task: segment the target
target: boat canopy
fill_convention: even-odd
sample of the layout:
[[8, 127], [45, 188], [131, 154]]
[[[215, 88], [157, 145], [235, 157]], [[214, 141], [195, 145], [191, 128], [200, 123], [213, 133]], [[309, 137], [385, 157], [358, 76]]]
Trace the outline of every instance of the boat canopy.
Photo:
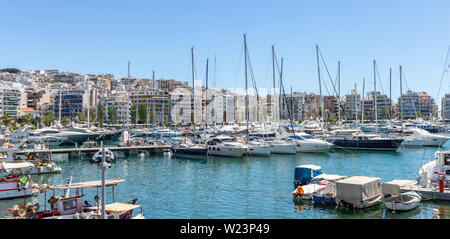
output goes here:
[[0, 162], [0, 168], [7, 169], [18, 169], [34, 167], [34, 164], [30, 162], [11, 163]]
[[[119, 212], [127, 211], [135, 209], [141, 207], [140, 205], [133, 204], [127, 203], [123, 203], [118, 202], [114, 203], [105, 205], [105, 211], [114, 213]], [[88, 207], [88, 209], [92, 209], [94, 210], [99, 208], [97, 207]]]
[[417, 182], [418, 181], [410, 180], [392, 180], [392, 181], [384, 183], [382, 183], [382, 193], [384, 194], [397, 195], [401, 194], [401, 188], [408, 187], [416, 184]]
[[[74, 189], [79, 188], [96, 187], [100, 187], [102, 186], [102, 182], [103, 181], [100, 180], [96, 181], [90, 181], [77, 183], [73, 183], [69, 185], [68, 184], [52, 186], [50, 185], [37, 185], [39, 186], [33, 185], [28, 188], [35, 188], [41, 190], [39, 191], [46, 190], [57, 190]], [[109, 180], [105, 180], [105, 186], [113, 186], [118, 185], [116, 184], [126, 181], [122, 179], [111, 179]]]
[[295, 168], [294, 181], [294, 186], [295, 188], [300, 185], [304, 185], [308, 183], [315, 177], [321, 174], [322, 174], [322, 169], [320, 166], [314, 165], [300, 165]]

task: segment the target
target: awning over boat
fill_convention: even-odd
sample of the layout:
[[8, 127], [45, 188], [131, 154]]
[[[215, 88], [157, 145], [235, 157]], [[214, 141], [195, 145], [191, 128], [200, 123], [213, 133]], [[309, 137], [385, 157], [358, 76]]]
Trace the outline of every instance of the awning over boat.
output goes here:
[[313, 178], [313, 180], [318, 180], [318, 179], [330, 181], [335, 181], [347, 178], [347, 176], [343, 176], [334, 174], [321, 174]]
[[385, 194], [397, 195], [401, 194], [401, 188], [408, 187], [416, 184], [417, 182], [418, 181], [410, 180], [392, 180], [392, 181], [384, 183], [382, 183], [382, 193]]
[[8, 170], [11, 169], [20, 169], [25, 168], [34, 167], [34, 164], [29, 162], [11, 163], [0, 162], [0, 168], [3, 168]]
[[[117, 202], [115, 203], [105, 205], [105, 211], [114, 213], [116, 212], [120, 212], [132, 210], [137, 208], [142, 207], [139, 205], [124, 203]], [[96, 207], [90, 207], [87, 209], [92, 209], [96, 210], [100, 208]]]
[[[34, 185], [28, 188], [35, 188], [41, 190], [59, 190], [79, 188], [96, 187], [100, 187], [102, 186], [102, 182], [103, 181], [99, 180], [97, 181], [91, 181], [76, 183], [72, 183], [70, 186], [66, 184], [64, 185], [59, 185], [53, 186], [49, 185], [45, 186], [41, 185]], [[120, 179], [111, 179], [109, 180], [105, 180], [105, 186], [113, 186], [125, 181], [126, 180]]]

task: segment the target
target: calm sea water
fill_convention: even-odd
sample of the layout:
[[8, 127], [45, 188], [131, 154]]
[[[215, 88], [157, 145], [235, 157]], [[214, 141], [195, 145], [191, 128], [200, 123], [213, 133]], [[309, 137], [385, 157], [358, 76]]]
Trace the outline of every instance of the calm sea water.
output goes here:
[[[199, 159], [183, 159], [158, 155], [148, 155], [144, 158], [130, 157], [117, 159], [107, 171], [107, 179], [119, 177], [126, 180], [115, 188], [115, 200], [122, 201], [137, 197], [146, 218], [179, 218], [183, 219], [206, 218], [295, 218], [299, 219], [342, 218], [362, 218], [366, 219], [393, 218], [431, 218], [433, 209], [438, 208], [441, 218], [450, 218], [450, 202], [431, 201], [422, 203], [418, 208], [407, 212], [393, 213], [385, 209], [383, 204], [366, 209], [345, 209], [308, 203], [294, 203], [292, 199], [294, 168], [302, 164], [313, 164], [322, 166], [324, 172], [350, 176], [361, 175], [379, 177], [384, 182], [395, 179], [416, 179], [418, 170], [428, 159], [433, 161], [435, 152], [440, 149], [450, 149], [449, 143], [441, 148], [417, 148], [401, 149], [397, 152], [361, 152], [331, 151], [325, 154], [273, 155], [269, 157], [221, 158]], [[33, 176], [32, 179], [39, 184], [61, 184], [66, 182], [72, 172], [74, 176], [74, 182], [101, 179], [101, 170], [98, 164], [91, 164], [88, 158], [78, 158], [56, 163], [63, 169], [60, 174]], [[18, 203], [22, 203], [24, 199], [0, 200], [0, 217], [8, 215], [7, 209]], [[93, 205], [96, 189], [85, 190], [85, 198]], [[26, 200], [38, 200], [43, 208], [44, 194]], [[107, 191], [108, 203], [112, 201], [112, 190], [108, 187]], [[47, 193], [47, 197], [52, 193]]]

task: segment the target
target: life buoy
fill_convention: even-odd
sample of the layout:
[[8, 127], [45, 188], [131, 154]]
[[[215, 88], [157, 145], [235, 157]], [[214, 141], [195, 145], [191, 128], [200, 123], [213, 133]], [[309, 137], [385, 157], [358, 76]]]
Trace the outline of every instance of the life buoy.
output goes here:
[[129, 146], [130, 146], [129, 140], [127, 140], [126, 145]]
[[304, 191], [302, 187], [300, 186], [298, 186], [297, 189], [297, 194], [299, 195], [303, 195], [304, 193]]

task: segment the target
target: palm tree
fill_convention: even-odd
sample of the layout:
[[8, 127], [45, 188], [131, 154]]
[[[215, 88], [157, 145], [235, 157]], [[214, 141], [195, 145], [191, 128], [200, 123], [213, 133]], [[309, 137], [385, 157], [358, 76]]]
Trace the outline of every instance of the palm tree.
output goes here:
[[10, 127], [9, 126], [14, 124], [14, 120], [13, 120], [11, 115], [9, 113], [5, 113], [2, 117], [2, 124], [6, 126], [6, 127]]

